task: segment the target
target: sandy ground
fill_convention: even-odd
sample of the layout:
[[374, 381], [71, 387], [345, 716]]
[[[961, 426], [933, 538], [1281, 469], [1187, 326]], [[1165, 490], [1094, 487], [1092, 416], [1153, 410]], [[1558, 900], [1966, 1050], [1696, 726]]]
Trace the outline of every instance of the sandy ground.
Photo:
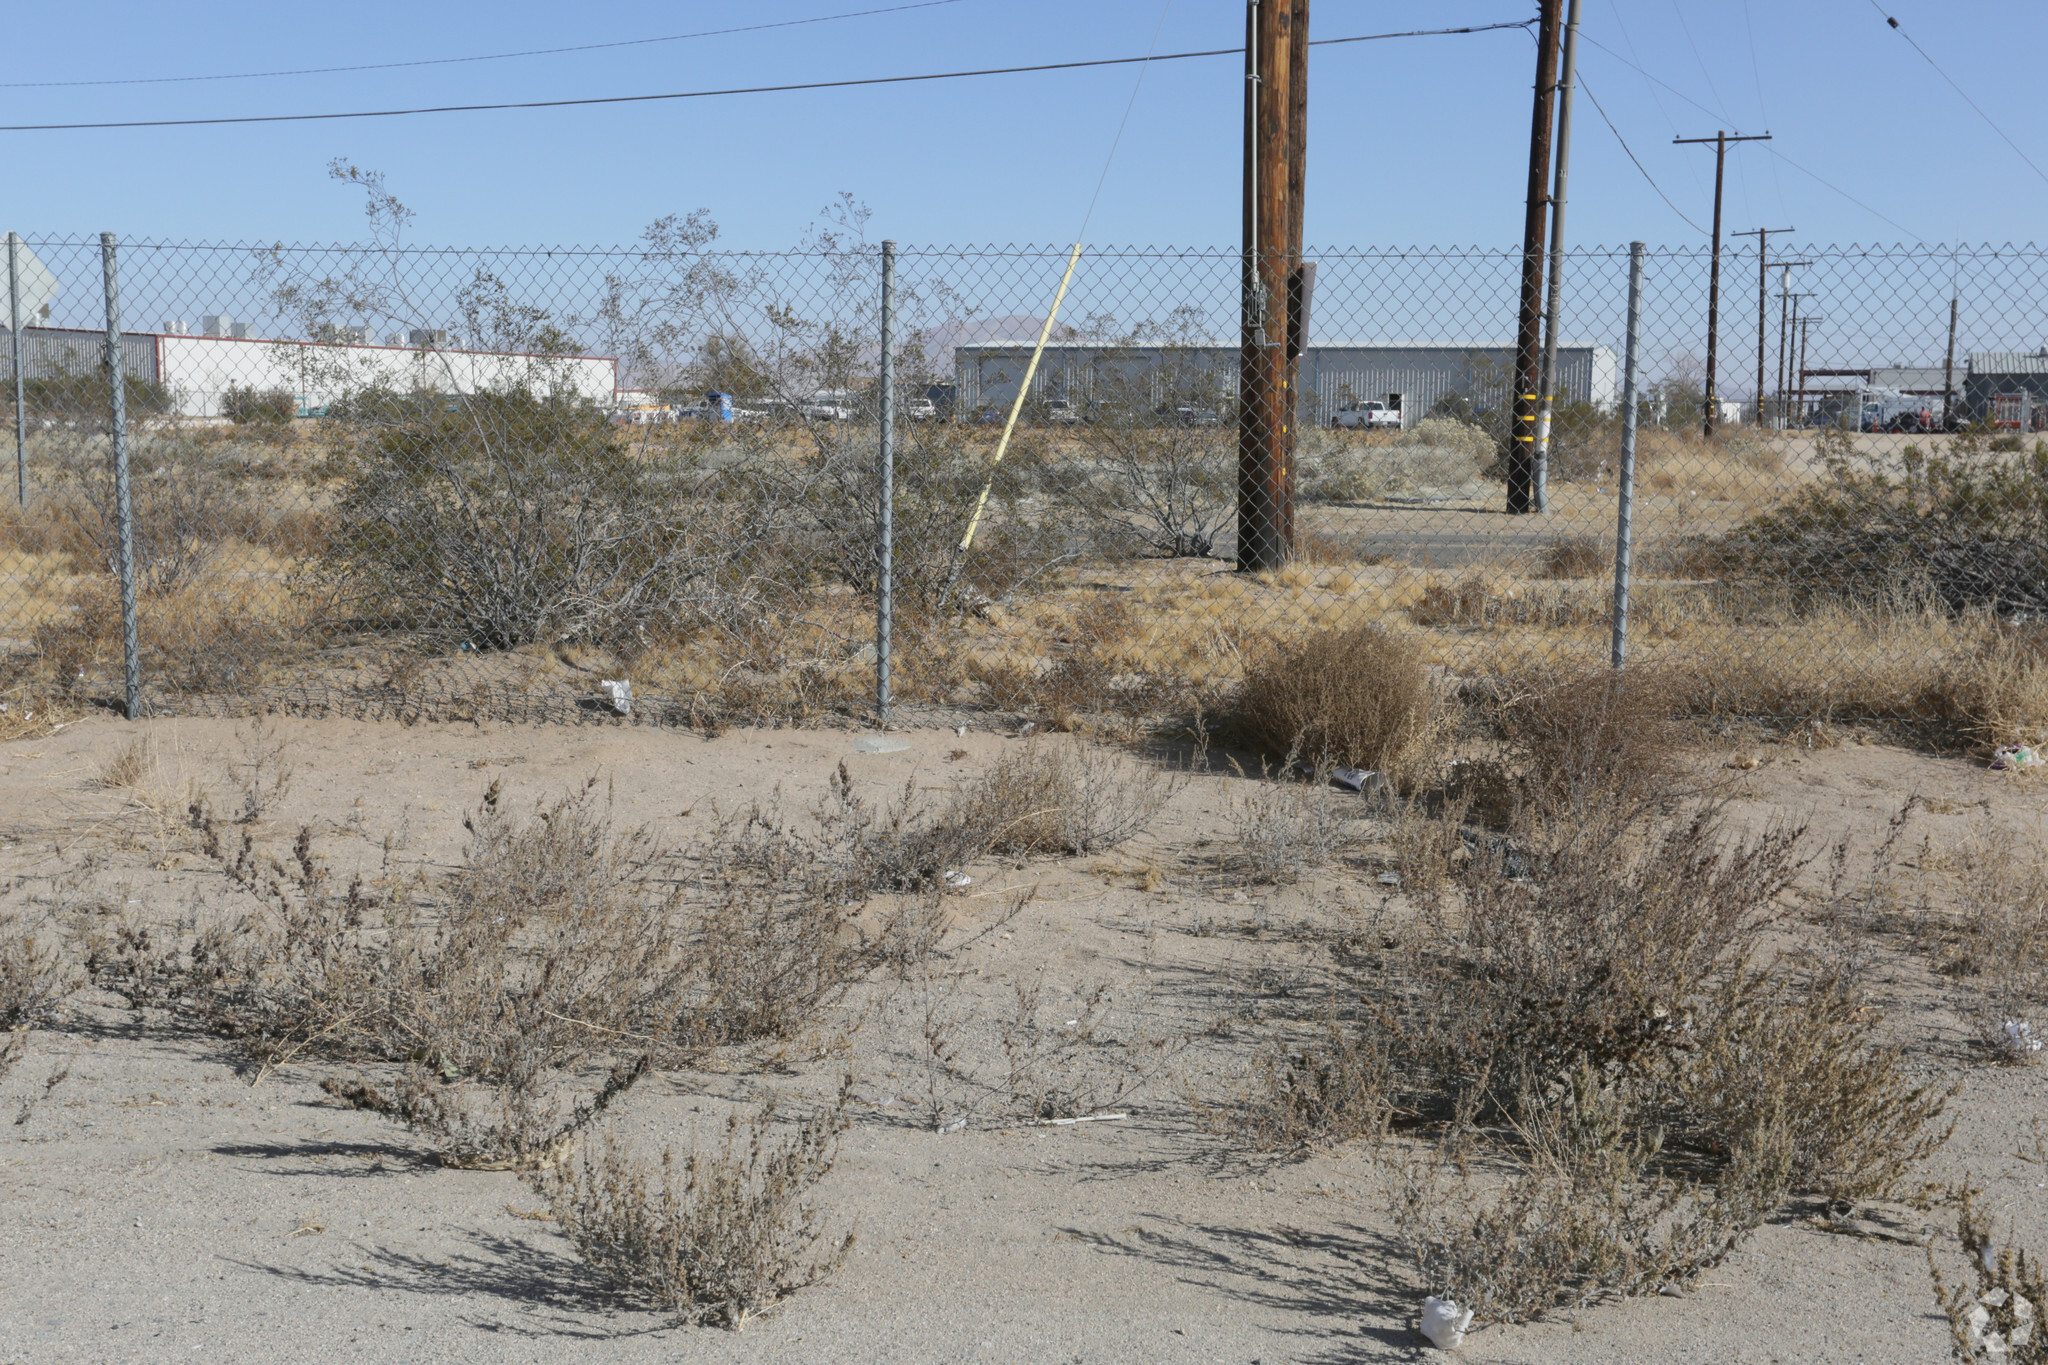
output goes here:
[[[335, 1064], [288, 1065], [252, 1088], [217, 1041], [89, 992], [0, 1086], [9, 1116], [61, 1066], [71, 1073], [0, 1141], [0, 1361], [628, 1361], [1353, 1362], [1429, 1355], [1411, 1326], [1419, 1303], [1392, 1237], [1378, 1167], [1361, 1151], [1282, 1161], [1243, 1159], [1200, 1130], [1180, 1093], [1226, 1089], [1249, 1055], [1262, 999], [1285, 997], [1316, 965], [1315, 927], [1357, 925], [1379, 902], [1369, 864], [1343, 865], [1307, 888], [1247, 891], [1212, 870], [1236, 776], [1189, 779], [1148, 834], [1110, 857], [974, 868], [976, 887], [952, 901], [955, 949], [922, 984], [879, 979], [835, 1020], [868, 1019], [855, 1036], [857, 1114], [821, 1201], [859, 1239], [843, 1271], [740, 1332], [681, 1328], [616, 1302], [584, 1271], [516, 1176], [442, 1169], [400, 1128], [335, 1104], [317, 1088]], [[261, 826], [280, 841], [307, 823], [335, 868], [457, 858], [462, 813], [494, 778], [519, 802], [601, 777], [622, 820], [683, 840], [724, 808], [773, 795], [807, 808], [841, 760], [873, 794], [945, 786], [1016, 740], [984, 732], [914, 731], [900, 754], [856, 754], [851, 731], [750, 731], [716, 737], [608, 726], [534, 728], [277, 721], [273, 740], [253, 743], [246, 722], [154, 721], [146, 789], [167, 814], [94, 780], [138, 728], [93, 718], [51, 737], [0, 744], [0, 871], [17, 903], [54, 906], [84, 886], [171, 918], [219, 885], [177, 830], [176, 811], [194, 782], [226, 803], [246, 784], [229, 766], [277, 748], [292, 777]], [[1790, 1217], [1766, 1227], [1689, 1296], [1612, 1304], [1534, 1327], [1480, 1331], [1465, 1343], [1468, 1359], [1528, 1362], [1928, 1362], [1947, 1354], [1918, 1239], [1939, 1218], [1888, 1205], [1863, 1210], [1852, 1236]], [[1034, 1128], [998, 1097], [968, 1110], [965, 1130], [938, 1134], [922, 1116], [915, 1018], [934, 992], [971, 1035], [1017, 983], [1037, 980], [1056, 1015], [1100, 984], [1111, 990], [1107, 1035], [1181, 1035], [1186, 1044], [1104, 1123]], [[1868, 849], [1909, 792], [1928, 800], [1908, 833], [1940, 849], [1991, 819], [2038, 831], [2048, 791], [1965, 762], [1855, 744], [1810, 752], [1772, 744], [1740, 782], [1742, 819], [1805, 818]], [[2048, 1094], [2048, 1070], [1981, 1066], [1949, 998], [1917, 958], [1886, 956], [1880, 993], [1920, 1072], [1961, 1077], [1957, 1135], [1929, 1177], [1971, 1174], [2035, 1245], [2048, 1241], [2048, 1172], [2013, 1155]], [[722, 1114], [771, 1090], [815, 1096], [837, 1073], [824, 1063], [663, 1076], [633, 1091], [618, 1126], [655, 1147], [715, 1132]], [[1038, 898], [998, 927], [1014, 889], [1032, 886]], [[1227, 1040], [1207, 1026], [1226, 1016], [1248, 1022]], [[1074, 1084], [1110, 1085], [1101, 1068]]]

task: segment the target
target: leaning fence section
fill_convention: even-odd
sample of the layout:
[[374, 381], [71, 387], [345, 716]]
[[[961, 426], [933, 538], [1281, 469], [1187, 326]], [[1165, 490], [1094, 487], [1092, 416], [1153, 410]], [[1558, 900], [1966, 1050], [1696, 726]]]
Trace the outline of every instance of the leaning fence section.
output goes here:
[[156, 713], [278, 706], [544, 717], [871, 714], [884, 707], [1145, 716], [1216, 704], [1260, 655], [1307, 631], [1371, 624], [1413, 635], [1448, 675], [1508, 674], [1562, 662], [1658, 670], [1705, 715], [1939, 718], [1964, 678], [2025, 676], [2048, 595], [2048, 259], [2036, 249], [1792, 249], [1724, 254], [1717, 374], [1705, 373], [1708, 253], [1630, 251], [1578, 250], [1565, 260], [1551, 414], [1531, 513], [1507, 512], [1531, 454], [1514, 428], [1517, 252], [1321, 250], [1297, 298], [1248, 299], [1238, 252], [1088, 249], [1073, 267], [1058, 320], [1044, 323], [1070, 263], [1066, 250], [847, 247], [799, 254], [712, 253], [682, 239], [617, 250], [460, 250], [10, 239], [4, 392], [17, 467], [0, 528], [0, 685]]

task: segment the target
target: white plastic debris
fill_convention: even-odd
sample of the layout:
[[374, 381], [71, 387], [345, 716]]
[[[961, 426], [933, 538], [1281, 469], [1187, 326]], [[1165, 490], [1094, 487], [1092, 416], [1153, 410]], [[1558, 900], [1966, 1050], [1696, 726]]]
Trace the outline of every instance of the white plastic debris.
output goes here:
[[2017, 1057], [2042, 1050], [2042, 1041], [2034, 1037], [2028, 1021], [2008, 1019], [2002, 1023], [1999, 1036], [2000, 1047]]
[[599, 687], [607, 696], [613, 709], [620, 715], [630, 714], [632, 703], [632, 686], [629, 680], [602, 680]]
[[1990, 766], [1993, 770], [2025, 770], [2037, 767], [2048, 761], [2039, 750], [2031, 746], [2015, 744], [2001, 747], [1995, 751]]
[[865, 754], [885, 754], [906, 751], [911, 747], [906, 741], [889, 736], [876, 734], [859, 736], [854, 743], [854, 751]]
[[1460, 1308], [1456, 1301], [1429, 1296], [1424, 1300], [1419, 1331], [1438, 1349], [1453, 1350], [1460, 1346], [1473, 1318], [1473, 1310]]
[[972, 878], [958, 870], [948, 869], [943, 875], [943, 881], [946, 888], [953, 890], [965, 889], [973, 884]]
[[2023, 1296], [2014, 1296], [2012, 1314], [2014, 1325], [2009, 1334], [1991, 1328], [1992, 1310], [2002, 1307], [2006, 1301], [2006, 1292], [1996, 1288], [1983, 1295], [1967, 1316], [1967, 1332], [1969, 1343], [1979, 1358], [1996, 1360], [2008, 1357], [2013, 1349], [2026, 1346], [2031, 1340], [2034, 1328], [2035, 1311], [2031, 1302]]
[[963, 1115], [956, 1119], [938, 1126], [937, 1131], [941, 1134], [949, 1134], [963, 1131], [967, 1126], [968, 1120], [967, 1116]]
[[1398, 887], [1402, 884], [1400, 875], [1396, 872], [1389, 871], [1378, 874], [1377, 880], [1379, 884], [1394, 887]]

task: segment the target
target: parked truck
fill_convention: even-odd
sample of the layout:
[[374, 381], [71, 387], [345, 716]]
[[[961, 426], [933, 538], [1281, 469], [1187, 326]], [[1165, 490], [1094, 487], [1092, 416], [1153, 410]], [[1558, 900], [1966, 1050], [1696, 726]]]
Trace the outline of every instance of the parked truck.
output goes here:
[[1353, 400], [1337, 408], [1329, 421], [1333, 427], [1351, 429], [1399, 429], [1402, 424], [1402, 414], [1399, 407], [1380, 400]]

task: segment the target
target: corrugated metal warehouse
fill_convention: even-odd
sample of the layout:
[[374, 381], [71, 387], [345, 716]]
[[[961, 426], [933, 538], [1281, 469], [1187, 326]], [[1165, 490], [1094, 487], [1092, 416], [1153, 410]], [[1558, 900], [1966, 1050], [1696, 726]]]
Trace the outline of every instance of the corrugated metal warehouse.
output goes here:
[[[571, 397], [609, 408], [617, 390], [616, 360], [610, 357], [484, 352], [425, 346], [376, 346], [176, 334], [126, 333], [122, 337], [124, 371], [133, 378], [160, 385], [173, 412], [186, 417], [220, 417], [223, 397], [230, 387], [293, 394], [303, 411], [318, 411], [350, 394], [377, 387], [403, 393], [529, 392]], [[99, 373], [104, 361], [105, 333], [85, 330], [24, 327], [22, 335], [23, 369], [26, 379], [58, 379]], [[0, 326], [0, 378], [12, 379], [11, 350], [6, 329]]]
[[[1422, 419], [1446, 396], [1462, 397], [1479, 409], [1507, 408], [1515, 353], [1509, 346], [1344, 344], [1310, 346], [1304, 350], [1299, 377], [1309, 419], [1322, 425], [1345, 403], [1400, 394], [1404, 426]], [[1235, 346], [1106, 346], [1064, 343], [1048, 345], [1032, 387], [1036, 398], [1066, 398], [1079, 404], [1117, 394], [1152, 407], [1181, 403], [1228, 403], [1236, 397], [1239, 352]], [[1030, 342], [987, 342], [959, 345], [954, 352], [959, 411], [966, 413], [1013, 402], [1033, 348]], [[1618, 400], [1618, 369], [1614, 352], [1605, 346], [1559, 346], [1559, 387], [1566, 400], [1611, 409]]]

